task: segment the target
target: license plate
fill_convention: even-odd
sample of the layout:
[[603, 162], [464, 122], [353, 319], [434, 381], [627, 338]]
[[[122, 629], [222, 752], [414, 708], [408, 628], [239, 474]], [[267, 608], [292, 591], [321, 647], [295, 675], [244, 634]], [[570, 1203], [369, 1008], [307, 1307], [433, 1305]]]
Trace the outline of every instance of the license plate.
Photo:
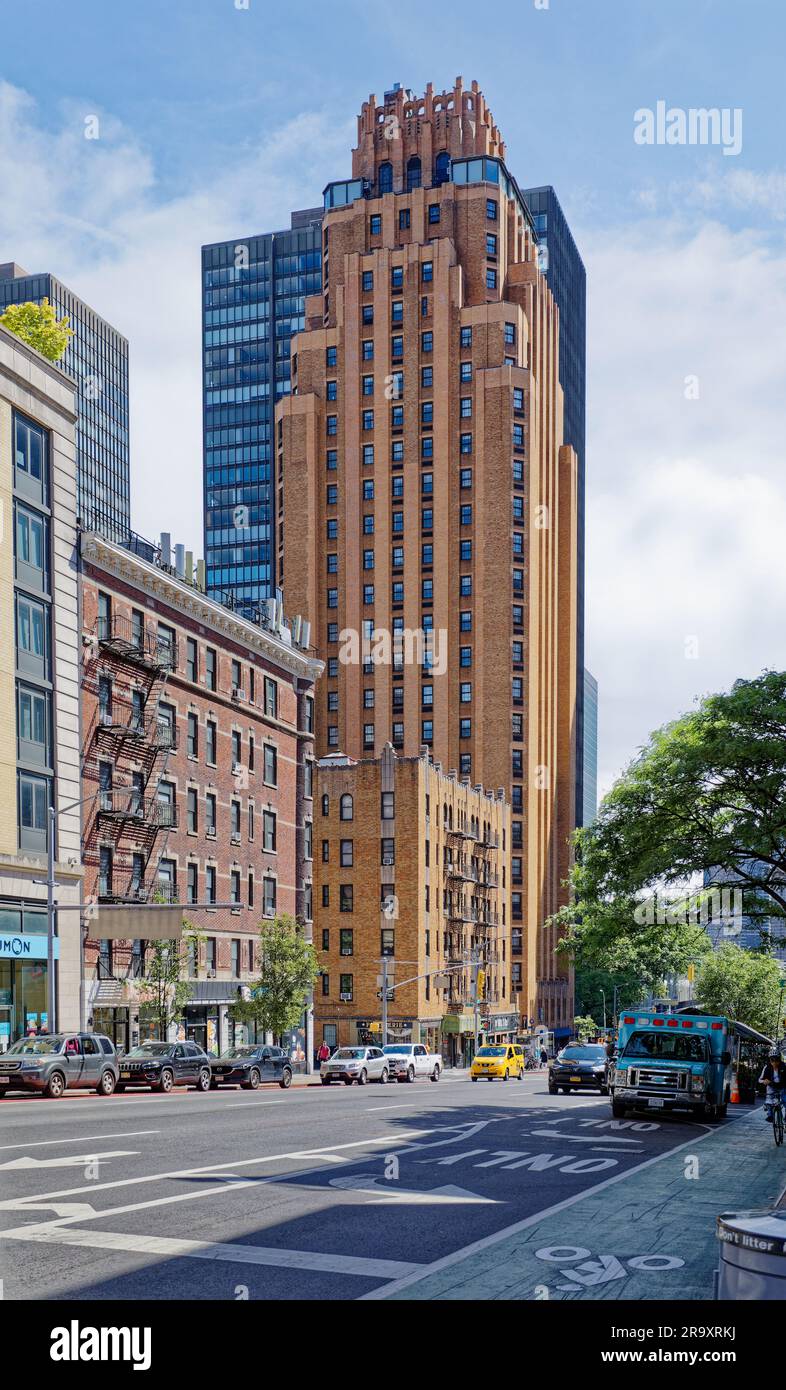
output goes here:
[[123, 1071], [120, 1073], [121, 1079], [130, 1079], [131, 1073], [127, 1071]]
[[650, 1107], [659, 1108], [663, 1108], [665, 1104], [664, 1099], [660, 1098], [650, 1098], [648, 1103]]
[[569, 1079], [570, 1082], [576, 1084], [580, 1084], [582, 1078], [579, 1076], [571, 1076]]

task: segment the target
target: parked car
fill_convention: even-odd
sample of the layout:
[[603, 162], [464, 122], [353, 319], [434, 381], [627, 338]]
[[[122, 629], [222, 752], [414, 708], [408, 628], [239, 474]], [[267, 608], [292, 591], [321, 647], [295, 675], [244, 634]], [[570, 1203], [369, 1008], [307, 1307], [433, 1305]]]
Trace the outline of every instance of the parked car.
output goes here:
[[95, 1089], [100, 1096], [109, 1096], [115, 1091], [119, 1072], [118, 1058], [113, 1043], [104, 1035], [88, 1033], [60, 1033], [51, 1035], [31, 1036], [14, 1043], [0, 1058], [0, 1094], [16, 1091], [36, 1091], [50, 1098], [59, 1098], [67, 1088]]
[[143, 1087], [168, 1092], [176, 1085], [191, 1085], [204, 1093], [210, 1088], [212, 1059], [194, 1042], [146, 1041], [123, 1055], [120, 1064], [120, 1072], [116, 1090], [121, 1093], [128, 1087]]
[[548, 1076], [548, 1087], [550, 1095], [556, 1094], [560, 1090], [567, 1094], [574, 1089], [596, 1089], [601, 1094], [608, 1094], [608, 1061], [606, 1047], [601, 1044], [581, 1044], [576, 1043], [568, 1045], [558, 1053], [556, 1058], [549, 1063]]
[[476, 1082], [479, 1078], [508, 1080], [510, 1076], [521, 1080], [525, 1069], [525, 1055], [521, 1046], [508, 1044], [488, 1044], [479, 1048], [473, 1060], [470, 1071], [471, 1081]]
[[388, 1061], [390, 1078], [402, 1082], [414, 1082], [417, 1077], [428, 1077], [431, 1081], [438, 1082], [443, 1066], [442, 1055], [429, 1053], [428, 1049], [422, 1044], [405, 1043], [385, 1045], [382, 1050]]
[[338, 1048], [327, 1062], [322, 1065], [320, 1072], [322, 1085], [328, 1085], [334, 1080], [344, 1081], [345, 1085], [350, 1085], [355, 1081], [359, 1085], [364, 1085], [369, 1081], [378, 1081], [383, 1084], [387, 1083], [389, 1075], [389, 1063], [382, 1050], [375, 1047], [358, 1046]]
[[249, 1089], [257, 1089], [262, 1081], [277, 1081], [282, 1088], [287, 1089], [292, 1083], [292, 1069], [287, 1053], [279, 1047], [259, 1044], [247, 1044], [230, 1047], [212, 1063], [211, 1087], [216, 1088], [223, 1085], [237, 1085]]

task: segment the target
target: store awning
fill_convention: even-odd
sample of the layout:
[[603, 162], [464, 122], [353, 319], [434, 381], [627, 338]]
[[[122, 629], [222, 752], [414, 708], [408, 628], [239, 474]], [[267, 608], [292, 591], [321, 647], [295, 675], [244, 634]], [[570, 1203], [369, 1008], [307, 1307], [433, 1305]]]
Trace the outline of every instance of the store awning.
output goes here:
[[472, 1014], [448, 1014], [443, 1017], [441, 1026], [443, 1033], [448, 1034], [474, 1033], [474, 1018]]
[[88, 939], [93, 940], [178, 940], [182, 939], [183, 911], [181, 906], [152, 906], [135, 905], [126, 907], [114, 907], [109, 910], [99, 909], [88, 920]]

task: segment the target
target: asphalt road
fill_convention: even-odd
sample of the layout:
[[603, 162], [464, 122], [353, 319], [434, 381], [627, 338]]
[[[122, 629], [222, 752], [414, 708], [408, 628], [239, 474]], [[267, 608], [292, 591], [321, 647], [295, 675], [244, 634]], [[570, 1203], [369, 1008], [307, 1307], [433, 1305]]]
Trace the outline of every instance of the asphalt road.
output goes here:
[[30, 1098], [0, 1100], [0, 1271], [5, 1299], [339, 1299], [378, 1298], [416, 1284], [436, 1263], [478, 1241], [493, 1242], [516, 1223], [562, 1205], [569, 1239], [569, 1208], [581, 1193], [606, 1183], [613, 1202], [615, 1178], [687, 1143], [707, 1127], [683, 1120], [611, 1119], [608, 1099], [592, 1095], [548, 1096], [544, 1074], [528, 1074], [520, 1081], [471, 1084], [466, 1076], [448, 1074], [437, 1084], [312, 1087], [198, 1094], [177, 1089], [170, 1096], [142, 1093], [105, 1099], [75, 1092], [56, 1102]]

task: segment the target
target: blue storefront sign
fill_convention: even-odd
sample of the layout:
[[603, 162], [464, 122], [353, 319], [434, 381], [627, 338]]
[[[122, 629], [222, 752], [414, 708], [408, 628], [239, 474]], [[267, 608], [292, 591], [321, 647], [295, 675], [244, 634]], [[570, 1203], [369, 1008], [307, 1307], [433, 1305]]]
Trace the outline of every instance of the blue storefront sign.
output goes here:
[[[47, 936], [38, 934], [2, 934], [0, 938], [0, 958], [24, 961], [29, 960], [41, 961], [47, 959]], [[54, 958], [59, 958], [59, 940], [55, 937], [54, 944]]]

